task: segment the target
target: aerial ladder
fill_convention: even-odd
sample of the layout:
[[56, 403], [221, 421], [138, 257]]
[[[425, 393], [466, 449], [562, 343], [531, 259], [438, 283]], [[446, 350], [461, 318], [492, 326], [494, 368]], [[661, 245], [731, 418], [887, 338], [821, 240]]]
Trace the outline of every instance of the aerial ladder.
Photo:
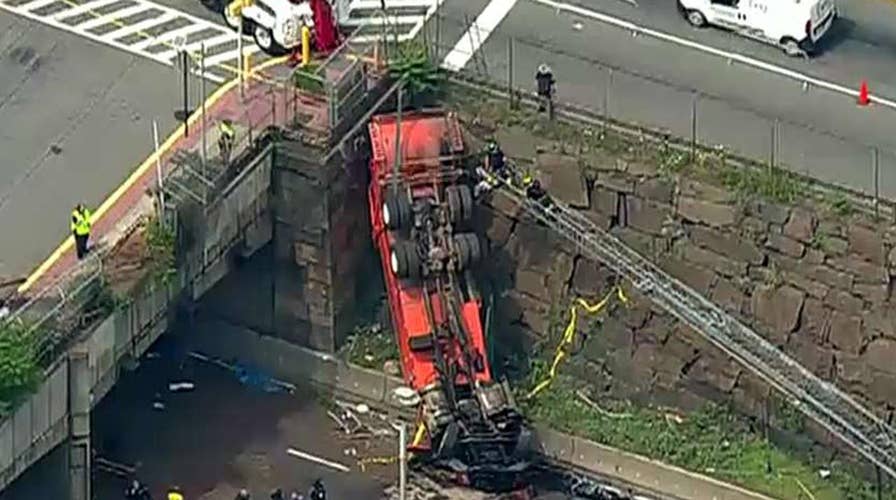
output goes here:
[[821, 379], [772, 344], [762, 336], [680, 281], [667, 273], [581, 214], [555, 199], [547, 203], [530, 199], [513, 175], [499, 177], [487, 172], [479, 171], [495, 189], [493, 194], [507, 196], [556, 233], [570, 242], [582, 256], [606, 265], [656, 305], [692, 328], [702, 336], [787, 398], [792, 405], [892, 477], [896, 477], [896, 434], [893, 427], [831, 383]]

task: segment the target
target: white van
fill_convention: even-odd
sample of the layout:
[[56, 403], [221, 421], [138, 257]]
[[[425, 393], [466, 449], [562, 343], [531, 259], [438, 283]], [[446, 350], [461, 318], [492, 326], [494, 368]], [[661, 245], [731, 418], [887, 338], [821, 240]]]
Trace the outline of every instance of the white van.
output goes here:
[[[281, 0], [253, 0], [245, 7], [241, 9], [244, 32], [252, 34], [256, 43], [265, 53], [276, 56], [284, 54], [301, 45], [301, 26], [306, 25], [313, 28], [313, 13], [309, 1]], [[236, 30], [239, 26], [240, 21], [238, 13], [240, 9], [235, 6], [240, 0], [233, 2], [229, 0], [217, 0], [217, 4], [227, 25]]]
[[679, 9], [688, 22], [697, 28], [712, 25], [732, 30], [743, 36], [756, 39], [779, 46], [790, 56], [801, 56], [810, 55], [814, 50], [816, 44], [828, 30], [838, 13], [832, 0], [678, 0]]

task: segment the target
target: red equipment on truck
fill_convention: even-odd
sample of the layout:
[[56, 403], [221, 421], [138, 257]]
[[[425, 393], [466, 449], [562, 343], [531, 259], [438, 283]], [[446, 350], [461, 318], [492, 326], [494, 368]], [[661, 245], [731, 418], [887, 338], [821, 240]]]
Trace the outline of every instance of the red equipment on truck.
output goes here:
[[484, 257], [484, 246], [470, 227], [474, 207], [470, 169], [465, 165], [463, 136], [458, 121], [453, 115], [437, 110], [408, 113], [400, 117], [390, 114], [374, 116], [368, 126], [371, 145], [369, 200], [373, 239], [381, 258], [392, 320], [399, 349], [404, 380], [420, 397], [419, 421], [426, 427], [428, 442], [423, 446], [428, 462], [458, 474], [462, 480], [481, 490], [510, 490], [519, 486], [530, 463], [530, 435], [506, 381], [495, 382], [489, 365], [481, 318], [481, 302], [471, 270]]

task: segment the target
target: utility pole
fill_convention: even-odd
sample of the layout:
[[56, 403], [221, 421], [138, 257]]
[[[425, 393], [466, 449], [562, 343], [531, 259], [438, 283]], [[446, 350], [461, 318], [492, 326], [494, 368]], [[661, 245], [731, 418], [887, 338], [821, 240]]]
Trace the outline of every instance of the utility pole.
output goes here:
[[156, 120], [154, 119], [152, 123], [153, 133], [154, 149], [156, 156], [156, 166], [157, 182], [159, 207], [158, 220], [163, 221], [165, 214], [165, 201], [164, 197], [161, 158], [159, 140], [158, 125]]
[[189, 115], [188, 86], [189, 64], [189, 56], [186, 50], [182, 50], [181, 53], [182, 70], [183, 90], [183, 116], [184, 134], [187, 138], [189, 134], [188, 121]]
[[201, 111], [202, 143], [202, 164], [203, 174], [204, 176], [207, 163], [207, 127], [206, 104], [206, 49], [204, 41], [201, 45], [200, 73], [202, 98]]
[[399, 436], [399, 500], [406, 500], [407, 496], [407, 441], [406, 426], [404, 422], [400, 422], [392, 425], [398, 430]]
[[237, 63], [239, 81], [240, 97], [244, 99], [244, 78], [243, 55], [243, 36], [244, 22], [242, 14], [242, 11], [240, 11], [237, 39], [238, 51], [238, 65]]

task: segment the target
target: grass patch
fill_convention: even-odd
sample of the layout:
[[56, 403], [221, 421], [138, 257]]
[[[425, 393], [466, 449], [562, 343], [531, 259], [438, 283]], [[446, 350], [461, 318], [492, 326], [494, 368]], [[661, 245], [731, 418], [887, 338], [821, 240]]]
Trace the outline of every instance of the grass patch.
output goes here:
[[790, 204], [799, 200], [805, 193], [804, 181], [787, 171], [777, 167], [768, 166], [764, 168], [739, 168], [729, 167], [721, 169], [720, 174], [722, 184], [745, 199], [759, 197], [781, 203]]
[[158, 285], [167, 286], [176, 275], [176, 260], [175, 253], [176, 237], [174, 229], [156, 216], [147, 221], [144, 231], [144, 236], [146, 243], [146, 257], [149, 271], [148, 275], [152, 285]]
[[41, 377], [41, 371], [35, 338], [39, 334], [26, 324], [17, 320], [10, 320], [0, 323], [0, 417], [8, 415], [18, 403], [34, 391]]
[[341, 351], [341, 355], [349, 362], [367, 368], [381, 370], [386, 360], [397, 360], [399, 355], [394, 336], [391, 331], [383, 329], [378, 323], [364, 326], [355, 327]]
[[[710, 405], [684, 418], [660, 409], [638, 407], [626, 402], [601, 402], [604, 408], [596, 408], [580, 397], [573, 385], [574, 381], [561, 375], [549, 389], [533, 400], [520, 400], [527, 417], [556, 429], [740, 485], [752, 490], [785, 500], [810, 499], [818, 500], [863, 499], [873, 500], [878, 497], [872, 484], [857, 478], [845, 464], [836, 463], [814, 466], [807, 460], [769, 444], [745, 421], [723, 406]], [[532, 387], [546, 375], [547, 364], [535, 364], [530, 379]], [[818, 471], [824, 468], [831, 471], [830, 477], [822, 478]], [[892, 494], [883, 498], [895, 498]]]

